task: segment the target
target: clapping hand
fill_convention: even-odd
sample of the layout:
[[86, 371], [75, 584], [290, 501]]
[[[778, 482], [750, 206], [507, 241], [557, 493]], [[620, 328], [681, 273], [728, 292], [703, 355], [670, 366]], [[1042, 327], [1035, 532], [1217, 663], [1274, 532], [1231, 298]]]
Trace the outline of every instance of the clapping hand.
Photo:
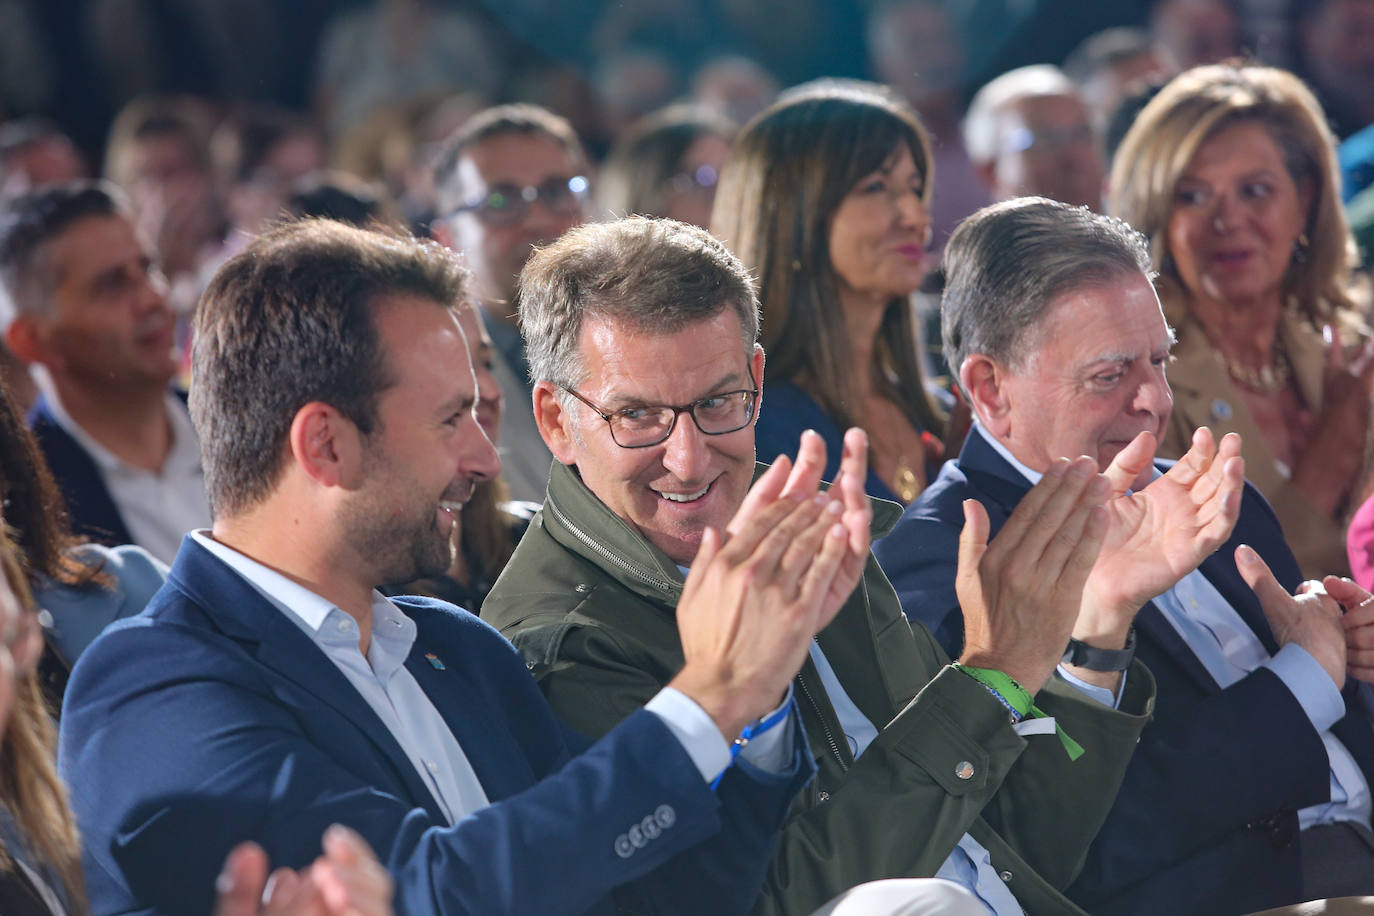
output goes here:
[[989, 520], [983, 506], [972, 499], [964, 502], [965, 523], [960, 539], [956, 587], [965, 622], [965, 649], [960, 661], [968, 666], [1003, 670], [1033, 695], [1045, 684], [1062, 656], [1081, 603], [1084, 585], [1106, 534], [1107, 517], [1102, 505], [1112, 491], [1108, 479], [1097, 473], [1093, 459], [1082, 457], [1072, 460], [1056, 458], [1042, 479], [1021, 501], [992, 543], [988, 544]]
[[1344, 614], [1341, 620], [1346, 639], [1347, 672], [1349, 676], [1367, 682], [1374, 683], [1374, 595], [1348, 578], [1329, 576], [1322, 581], [1326, 592], [1342, 606]]
[[1268, 620], [1275, 639], [1280, 646], [1295, 643], [1307, 651], [1322, 667], [1332, 679], [1338, 689], [1344, 688], [1347, 660], [1347, 636], [1340, 605], [1320, 582], [1304, 582], [1296, 595], [1290, 595], [1277, 580], [1266, 563], [1253, 548], [1243, 545], [1237, 548], [1235, 556], [1240, 573], [1255, 593]]
[[323, 855], [308, 867], [299, 871], [281, 867], [268, 876], [268, 858], [262, 848], [253, 843], [242, 843], [230, 853], [217, 884], [218, 895], [214, 916], [392, 916], [394, 885], [390, 876], [362, 837], [349, 828], [334, 824], [323, 835]]
[[1330, 324], [1324, 328], [1327, 346], [1323, 377], [1322, 407], [1306, 446], [1295, 462], [1292, 479], [1294, 486], [1325, 514], [1333, 516], [1344, 509], [1356, 487], [1360, 486], [1371, 416], [1371, 403], [1374, 398], [1374, 339], [1367, 339], [1354, 356], [1347, 358], [1339, 336]]
[[1217, 447], [1208, 427], [1196, 429], [1190, 450], [1166, 473], [1136, 492], [1127, 491], [1153, 460], [1156, 443], [1154, 435], [1143, 431], [1118, 455], [1104, 473], [1112, 481], [1113, 497], [1105, 504], [1109, 523], [1101, 552], [1085, 587], [1082, 613], [1072, 635], [1103, 648], [1121, 648], [1138, 608], [1175, 585], [1229, 538], [1239, 514], [1244, 483], [1244, 463], [1240, 455], [1241, 437], [1228, 433]]
[[859, 580], [868, 555], [870, 510], [863, 489], [867, 460], [867, 440], [859, 429], [846, 433], [842, 480], [826, 494], [818, 490], [824, 460], [823, 443], [815, 433], [804, 434], [796, 463], [782, 458], [758, 479], [724, 533], [706, 529], [676, 610], [686, 664], [671, 684], [692, 698], [711, 716], [724, 735], [731, 736], [776, 705], [807, 655], [812, 637], [834, 617]]

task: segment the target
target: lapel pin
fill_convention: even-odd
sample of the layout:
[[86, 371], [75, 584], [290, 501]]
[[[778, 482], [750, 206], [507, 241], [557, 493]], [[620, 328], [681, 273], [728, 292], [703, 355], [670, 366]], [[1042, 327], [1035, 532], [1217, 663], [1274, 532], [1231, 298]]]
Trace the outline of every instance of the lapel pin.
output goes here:
[[1210, 414], [1214, 421], [1226, 421], [1232, 418], [1233, 412], [1231, 405], [1225, 400], [1219, 398], [1212, 401], [1210, 407]]
[[433, 653], [426, 653], [424, 657], [434, 669], [441, 671], [446, 670], [446, 665], [438, 656]]

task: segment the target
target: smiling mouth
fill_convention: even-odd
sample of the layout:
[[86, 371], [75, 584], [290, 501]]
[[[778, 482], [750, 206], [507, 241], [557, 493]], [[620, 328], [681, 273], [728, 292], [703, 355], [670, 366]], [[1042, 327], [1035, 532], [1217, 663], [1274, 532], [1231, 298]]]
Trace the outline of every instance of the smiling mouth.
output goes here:
[[711, 483], [698, 491], [687, 493], [673, 493], [655, 490], [654, 492], [663, 499], [676, 503], [689, 503], [694, 502], [704, 497], [711, 488]]

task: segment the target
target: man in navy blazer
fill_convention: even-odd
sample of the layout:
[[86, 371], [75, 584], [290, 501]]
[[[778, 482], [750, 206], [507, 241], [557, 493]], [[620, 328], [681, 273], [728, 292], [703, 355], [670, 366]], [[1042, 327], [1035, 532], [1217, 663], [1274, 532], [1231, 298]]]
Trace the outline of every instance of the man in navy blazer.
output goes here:
[[[1242, 913], [1318, 897], [1369, 893], [1374, 881], [1369, 841], [1369, 786], [1374, 778], [1374, 736], [1353, 679], [1346, 681], [1345, 636], [1331, 598], [1289, 596], [1302, 579], [1273, 513], [1258, 492], [1246, 484], [1233, 531], [1220, 549], [1198, 564], [1174, 561], [1190, 531], [1156, 532], [1134, 544], [1135, 565], [1168, 571], [1136, 618], [1133, 650], [1158, 680], [1158, 701], [1113, 808], [1070, 895], [1093, 913]], [[1149, 461], [1172, 402], [1164, 372], [1172, 337], [1150, 284], [1145, 248], [1123, 224], [1042, 200], [1021, 200], [980, 211], [956, 232], [945, 255], [949, 273], [943, 314], [945, 347], [978, 420], [958, 459], [947, 466], [875, 550], [908, 615], [929, 625], [948, 651], [958, 651], [965, 636], [952, 580], [965, 499], [985, 505], [994, 535], [1054, 455], [1084, 452], [1121, 477], [1122, 497], [1110, 503], [1128, 515], [1144, 507], [1143, 494], [1159, 492], [1215, 446], [1203, 430], [1181, 463]], [[1107, 669], [1130, 652], [1120, 640], [1111, 652], [1084, 653], [1070, 644], [1080, 663]], [[1238, 443], [1227, 438], [1220, 452], [1238, 454]], [[1126, 566], [1112, 572], [1118, 578], [1135, 574]]]
[[[219, 864], [234, 844], [255, 839], [276, 864], [299, 868], [318, 855], [321, 832], [336, 821], [357, 829], [395, 877], [400, 913], [609, 913], [615, 901], [639, 913], [745, 912], [754, 900], [791, 798], [812, 772], [787, 685], [807, 655], [810, 638], [839, 609], [830, 592], [848, 593], [866, 513], [802, 491], [784, 466], [760, 480], [725, 544], [707, 537], [677, 614], [687, 662], [667, 690], [592, 747], [556, 722], [516, 651], [480, 619], [425, 598], [388, 601], [374, 587], [438, 572], [448, 565], [454, 518], [476, 482], [497, 472], [497, 455], [472, 414], [478, 391], [453, 307], [466, 304], [463, 269], [443, 248], [318, 220], [278, 228], [221, 268], [198, 310], [193, 416], [202, 433], [215, 525], [186, 537], [166, 584], [143, 615], [114, 626], [91, 646], [73, 671], [64, 706], [59, 764], [84, 838], [87, 890], [95, 913], [207, 912]], [[840, 517], [847, 536], [831, 534]]]

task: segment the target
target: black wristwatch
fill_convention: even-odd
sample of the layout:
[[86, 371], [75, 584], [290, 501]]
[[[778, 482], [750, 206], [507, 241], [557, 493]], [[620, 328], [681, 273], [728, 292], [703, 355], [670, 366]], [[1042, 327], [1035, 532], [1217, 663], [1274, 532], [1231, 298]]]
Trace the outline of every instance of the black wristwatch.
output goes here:
[[1133, 626], [1129, 631], [1124, 648], [1119, 650], [1111, 650], [1094, 647], [1076, 639], [1070, 638], [1068, 647], [1062, 658], [1062, 663], [1101, 672], [1114, 672], [1126, 670], [1132, 662], [1136, 646], [1136, 635]]

